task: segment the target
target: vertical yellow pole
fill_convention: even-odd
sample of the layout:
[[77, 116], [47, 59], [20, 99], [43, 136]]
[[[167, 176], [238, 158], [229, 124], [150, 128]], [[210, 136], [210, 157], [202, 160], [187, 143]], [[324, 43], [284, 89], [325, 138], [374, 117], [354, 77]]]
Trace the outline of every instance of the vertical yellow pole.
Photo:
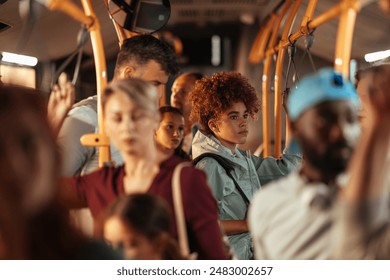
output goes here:
[[61, 11], [72, 17], [83, 24], [88, 27], [92, 25], [93, 23], [93, 19], [84, 14], [82, 10], [76, 5], [72, 2], [68, 0], [51, 0], [46, 4], [49, 9], [52, 10], [56, 10]]
[[119, 42], [119, 46], [121, 47], [123, 43], [123, 41], [127, 39], [128, 38], [138, 35], [138, 34], [127, 30], [120, 26], [114, 19], [115, 18], [110, 17], [111, 19], [117, 34]]
[[[103, 91], [107, 85], [107, 81], [106, 62], [105, 58], [103, 42], [100, 30], [100, 25], [95, 13], [93, 10], [92, 5], [90, 0], [81, 0], [86, 15], [93, 19], [93, 23], [89, 30], [90, 33], [95, 63], [95, 68], [97, 83], [97, 89], [98, 111], [97, 109], [98, 117], [98, 131], [99, 137], [96, 138], [101, 145], [98, 145], [99, 153], [99, 167], [102, 167], [105, 163], [109, 163], [111, 161], [110, 152], [110, 148], [108, 138], [105, 134], [103, 119], [103, 114], [102, 107], [101, 98]], [[104, 139], [98, 139], [100, 138], [106, 138]]]
[[335, 58], [334, 62], [334, 66], [335, 70], [339, 71], [346, 78], [348, 78], [349, 72], [349, 67], [351, 51], [352, 44], [353, 34], [357, 11], [359, 11], [360, 7], [358, 0], [343, 0], [342, 11], [340, 17], [336, 42]]
[[[269, 93], [270, 83], [269, 79], [272, 62], [272, 53], [267, 53], [264, 60], [264, 64], [262, 80], [262, 95], [263, 109], [262, 113], [263, 131], [263, 141], [264, 149], [263, 156], [265, 157], [270, 156], [271, 152], [270, 138], [269, 115]], [[282, 10], [279, 15], [276, 16], [276, 19], [269, 23], [270, 27], [272, 31], [271, 36], [268, 42], [268, 46], [275, 46], [278, 36], [281, 23], [291, 6], [292, 2], [293, 1], [289, 0], [284, 5]]]
[[83, 145], [90, 146], [96, 146], [99, 150], [99, 167], [103, 167], [105, 163], [110, 163], [111, 159], [110, 152], [110, 142], [104, 131], [103, 116], [101, 101], [101, 96], [107, 84], [106, 60], [105, 59], [103, 42], [100, 30], [100, 25], [93, 8], [90, 0], [81, 0], [84, 10], [84, 12], [76, 5], [72, 2], [68, 0], [51, 0], [46, 4], [49, 9], [54, 10], [60, 10], [85, 25], [90, 33], [94, 56], [96, 73], [98, 105], [97, 107], [98, 123], [98, 134], [87, 134], [82, 136], [80, 140]]
[[309, 30], [307, 30], [308, 24], [312, 19], [316, 5], [317, 5], [318, 0], [309, 0], [309, 2], [304, 15], [301, 22], [300, 29], [302, 34], [308, 34], [309, 32]]
[[[282, 47], [280, 42], [279, 47], [279, 50], [277, 58], [275, 73], [274, 90], [274, 106], [275, 128], [275, 144], [274, 155], [278, 158], [281, 154], [281, 130], [282, 114], [281, 110], [282, 104], [282, 73], [284, 60], [286, 49]], [[282, 35], [281, 41], [287, 39], [291, 31], [292, 26], [299, 8], [303, 0], [296, 0], [294, 5], [285, 24]]]
[[249, 57], [249, 61], [252, 63], [259, 63], [264, 57], [267, 46], [271, 33], [272, 29], [273, 29], [275, 20], [276, 20], [277, 16], [275, 13], [272, 13], [267, 23], [261, 27], [257, 35], [250, 51]]
[[[263, 145], [264, 149], [263, 152], [263, 156], [269, 156], [270, 152], [270, 140], [269, 117], [269, 81], [268, 79], [270, 72], [272, 61], [272, 56], [267, 56], [264, 60], [263, 66], [262, 85], [262, 113], [263, 135]], [[259, 47], [262, 47], [263, 51], [260, 50], [264, 56], [264, 49], [266, 48], [266, 44], [269, 38], [270, 33], [276, 18], [275, 14], [271, 18], [267, 25], [266, 29], [264, 31], [265, 37], [264, 35]]]

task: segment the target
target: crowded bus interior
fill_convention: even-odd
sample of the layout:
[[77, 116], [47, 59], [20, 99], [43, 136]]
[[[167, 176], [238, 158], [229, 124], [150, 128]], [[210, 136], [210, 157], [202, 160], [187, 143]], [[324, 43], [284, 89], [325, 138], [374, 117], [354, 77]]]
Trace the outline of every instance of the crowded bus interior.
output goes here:
[[0, 0], [0, 259], [149, 260], [264, 260], [390, 259], [390, 0]]

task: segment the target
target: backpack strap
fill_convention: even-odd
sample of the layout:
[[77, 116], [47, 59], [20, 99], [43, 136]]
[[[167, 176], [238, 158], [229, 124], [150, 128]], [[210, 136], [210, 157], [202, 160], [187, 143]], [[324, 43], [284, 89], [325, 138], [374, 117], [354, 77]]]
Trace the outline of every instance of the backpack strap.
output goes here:
[[250, 202], [248, 198], [231, 173], [234, 169], [233, 164], [227, 159], [217, 154], [213, 153], [204, 153], [192, 160], [194, 166], [200, 161], [205, 158], [209, 157], [215, 159], [221, 167], [223, 167], [226, 173], [232, 180], [237, 190], [247, 206], [249, 206]]

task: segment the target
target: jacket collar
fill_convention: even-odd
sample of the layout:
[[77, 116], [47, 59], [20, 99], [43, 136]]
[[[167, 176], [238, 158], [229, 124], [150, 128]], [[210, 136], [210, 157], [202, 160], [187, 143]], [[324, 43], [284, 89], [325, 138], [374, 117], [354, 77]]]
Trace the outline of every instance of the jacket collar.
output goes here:
[[247, 164], [246, 159], [247, 155], [242, 151], [235, 147], [235, 154], [233, 154], [231, 150], [222, 145], [220, 141], [216, 137], [212, 135], [206, 135], [199, 131], [195, 135], [192, 144], [192, 155], [194, 159], [204, 153], [208, 153], [209, 152], [218, 154], [238, 165], [239, 165], [247, 169]]

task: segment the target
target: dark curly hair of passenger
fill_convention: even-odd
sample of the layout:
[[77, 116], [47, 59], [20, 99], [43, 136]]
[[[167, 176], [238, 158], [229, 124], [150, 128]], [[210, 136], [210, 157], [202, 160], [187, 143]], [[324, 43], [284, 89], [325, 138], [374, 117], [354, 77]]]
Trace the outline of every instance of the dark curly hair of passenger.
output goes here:
[[257, 97], [255, 89], [244, 76], [237, 72], [224, 72], [214, 73], [211, 77], [205, 77], [197, 81], [194, 88], [190, 93], [190, 99], [192, 103], [192, 109], [190, 117], [190, 121], [199, 122], [203, 131], [207, 134], [213, 134], [208, 125], [209, 120], [217, 119], [236, 102], [243, 102], [245, 105], [250, 116], [254, 118], [260, 107], [260, 102]]

